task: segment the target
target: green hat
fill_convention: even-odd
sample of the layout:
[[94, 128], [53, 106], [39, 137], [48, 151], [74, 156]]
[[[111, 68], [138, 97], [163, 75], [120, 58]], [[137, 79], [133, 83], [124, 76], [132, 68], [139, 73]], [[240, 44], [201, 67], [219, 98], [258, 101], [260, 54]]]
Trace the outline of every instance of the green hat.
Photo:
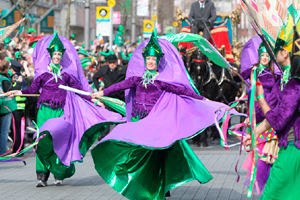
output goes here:
[[36, 30], [32, 28], [29, 28], [28, 31], [28, 33], [34, 32], [35, 34]]
[[21, 59], [21, 55], [19, 54], [22, 54], [18, 51], [16, 52], [15, 53], [15, 58], [17, 59]]
[[12, 40], [8, 37], [3, 41], [5, 45], [6, 44], [9, 44], [11, 41]]
[[71, 37], [73, 40], [75, 38], [75, 34], [72, 34]]
[[146, 58], [149, 56], [153, 56], [157, 58], [156, 61], [157, 65], [158, 65], [160, 60], [164, 55], [160, 46], [157, 40], [157, 29], [155, 28], [154, 32], [152, 34], [149, 42], [143, 51], [142, 55], [143, 55], [145, 62], [145, 66], [146, 64]]
[[104, 55], [106, 57], [110, 55], [115, 55], [115, 53], [111, 51], [105, 52], [103, 51], [98, 53], [101, 55]]
[[60, 51], [62, 54], [63, 55], [66, 49], [64, 47], [62, 42], [59, 38], [56, 30], [51, 41], [49, 44], [49, 47], [47, 49], [49, 53], [51, 58], [53, 57], [53, 52], [58, 51]]
[[91, 63], [89, 59], [88, 58], [84, 58], [80, 60], [81, 62], [81, 64], [83, 68], [88, 66], [92, 64]]
[[87, 51], [82, 48], [78, 51], [78, 54], [80, 54], [88, 57], [89, 55]]
[[132, 55], [132, 53], [128, 53], [130, 54], [126, 57], [122, 51], [121, 54], [121, 55], [123, 59], [129, 61]]
[[263, 41], [260, 45], [258, 50], [259, 54], [259, 60], [261, 60], [261, 54], [264, 53], [268, 53], [268, 52], [265, 46], [264, 45]]
[[277, 54], [281, 49], [285, 49], [289, 52], [291, 53], [292, 49], [293, 39], [294, 34], [293, 30], [293, 26], [294, 26], [293, 20], [289, 13], [288, 14], [287, 18], [287, 23], [283, 25], [279, 33], [275, 44], [275, 47], [274, 52], [276, 57], [277, 55]]
[[122, 25], [121, 24], [118, 28], [119, 31], [122, 32], [124, 31], [124, 26]]

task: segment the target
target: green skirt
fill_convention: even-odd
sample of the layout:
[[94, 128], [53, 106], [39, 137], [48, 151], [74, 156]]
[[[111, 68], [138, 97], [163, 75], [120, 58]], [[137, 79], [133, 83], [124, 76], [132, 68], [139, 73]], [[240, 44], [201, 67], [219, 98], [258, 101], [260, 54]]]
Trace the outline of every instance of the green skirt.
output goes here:
[[262, 195], [260, 199], [263, 200], [278, 200], [293, 200], [300, 199], [299, 194], [300, 196], [300, 149], [295, 148], [294, 142], [289, 142], [286, 148], [282, 147], [279, 151], [278, 156], [272, 167], [270, 171], [270, 175], [268, 179], [264, 190]]
[[[83, 160], [74, 161], [70, 163], [70, 166], [67, 166], [62, 163], [55, 152], [53, 148], [53, 143], [51, 134], [47, 131], [43, 131], [40, 135], [46, 135], [42, 138], [41, 138], [37, 146], [37, 152], [36, 150], [37, 158], [37, 170], [36, 168], [37, 173], [47, 174], [49, 170], [56, 178], [62, 180], [71, 177], [75, 172], [75, 163], [81, 163]], [[92, 145], [105, 129], [107, 125], [113, 124], [111, 122], [109, 123], [105, 123], [97, 124], [93, 126], [86, 130], [81, 139], [79, 145], [79, 152], [84, 156], [91, 145]], [[47, 106], [43, 106], [43, 107], [39, 109], [37, 117], [37, 124], [39, 128], [48, 120], [54, 118], [61, 117], [64, 113], [63, 109], [57, 110], [53, 109]]]
[[[209, 181], [213, 178], [190, 147], [185, 140], [179, 140], [169, 147], [165, 149], [151, 149], [135, 144], [130, 144], [120, 141], [105, 141], [97, 145], [92, 151], [92, 155], [96, 169], [100, 176], [113, 188], [128, 199], [137, 200], [161, 200], [165, 199], [165, 195], [168, 191], [193, 180], [197, 180], [201, 183], [205, 183]], [[131, 121], [138, 121], [140, 117], [137, 117]]]
[[[48, 131], [43, 131], [45, 132], [40, 133], [40, 135], [46, 135], [42, 138], [41, 138], [37, 146], [37, 152], [36, 150], [37, 158], [37, 170], [36, 168], [37, 173], [47, 173], [47, 171], [49, 171], [56, 177], [61, 180], [71, 177], [75, 172], [75, 167], [73, 162], [70, 166], [70, 167], [63, 165], [54, 151], [53, 148], [52, 136], [51, 135]], [[54, 118], [61, 117], [64, 113], [63, 109], [57, 110], [47, 106], [43, 106], [43, 107], [39, 109], [37, 116], [37, 125], [39, 128], [48, 120], [52, 118]]]

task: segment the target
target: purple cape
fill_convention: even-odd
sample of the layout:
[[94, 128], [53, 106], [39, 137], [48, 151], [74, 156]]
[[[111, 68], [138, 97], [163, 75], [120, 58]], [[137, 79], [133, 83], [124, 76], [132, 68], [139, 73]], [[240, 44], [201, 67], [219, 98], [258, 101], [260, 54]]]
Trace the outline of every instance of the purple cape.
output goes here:
[[[134, 101], [134, 89], [130, 89], [125, 91], [126, 110], [128, 123], [119, 125], [101, 141], [114, 140], [140, 145], [150, 148], [166, 148], [173, 144], [177, 140], [189, 138], [205, 128], [214, 124], [215, 111], [222, 107], [218, 120], [224, 115], [226, 108], [230, 108], [227, 105], [217, 102], [193, 99], [193, 98], [185, 96], [179, 96], [175, 94], [164, 91], [160, 98], [147, 117], [137, 122], [130, 122], [132, 104]], [[156, 79], [171, 84], [183, 87], [193, 91], [191, 86], [182, 60], [177, 49], [168, 41], [163, 39], [158, 39], [159, 45], [160, 45], [165, 56], [161, 59], [158, 67], [159, 75]], [[141, 77], [146, 69], [144, 59], [142, 56], [142, 48], [145, 48], [149, 40], [146, 40], [138, 46], [130, 60], [126, 77], [137, 76]], [[234, 110], [232, 113], [238, 114]]]
[[[66, 101], [64, 108], [64, 114], [60, 117], [47, 120], [40, 128], [40, 132], [47, 131], [51, 133], [54, 151], [62, 163], [67, 166], [70, 166], [71, 162], [77, 161], [81, 161], [83, 156], [79, 151], [79, 144], [85, 131], [89, 129], [92, 126], [100, 123], [109, 122], [125, 122], [125, 118], [122, 118], [119, 114], [109, 111], [90, 102], [71, 92], [67, 92]], [[59, 37], [63, 43], [66, 50], [62, 58], [61, 64], [63, 68], [62, 71], [68, 73], [86, 92], [92, 92], [84, 75], [78, 55], [72, 43], [66, 38], [59, 36]], [[43, 38], [39, 41], [34, 49], [33, 56], [33, 62], [35, 69], [35, 78], [47, 71], [47, 67], [51, 60], [47, 48], [53, 36], [52, 35]]]

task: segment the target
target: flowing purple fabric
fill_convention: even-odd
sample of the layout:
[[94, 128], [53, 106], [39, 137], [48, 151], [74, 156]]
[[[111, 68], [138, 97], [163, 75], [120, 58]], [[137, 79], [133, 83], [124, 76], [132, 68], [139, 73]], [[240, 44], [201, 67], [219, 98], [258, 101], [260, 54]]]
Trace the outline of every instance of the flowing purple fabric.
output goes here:
[[[64, 114], [60, 117], [47, 120], [40, 128], [40, 132], [47, 131], [52, 135], [53, 147], [55, 152], [62, 163], [67, 166], [70, 166], [71, 162], [76, 161], [81, 161], [83, 156], [79, 151], [79, 144], [84, 132], [94, 125], [106, 122], [125, 122], [126, 119], [117, 113], [111, 112], [99, 106], [95, 106], [92, 102], [88, 101], [73, 93], [68, 91], [64, 108]], [[78, 55], [72, 43], [67, 39], [60, 36], [66, 50], [63, 56], [61, 63], [63, 67], [62, 72], [66, 72], [82, 86], [85, 91], [92, 92], [85, 77], [84, 76]], [[47, 36], [39, 41], [34, 49], [33, 56], [33, 61], [35, 69], [35, 78], [47, 71], [47, 67], [51, 60], [50, 59], [48, 51], [46, 50], [53, 36]]]
[[[228, 106], [217, 102], [193, 99], [193, 98], [185, 96], [179, 96], [175, 94], [164, 91], [160, 98], [147, 117], [137, 122], [130, 122], [131, 113], [134, 94], [134, 89], [125, 90], [125, 95], [127, 118], [128, 123], [118, 125], [113, 131], [104, 138], [101, 142], [109, 140], [114, 140], [126, 142], [134, 144], [142, 145], [149, 148], [164, 148], [168, 147], [178, 140], [189, 138], [205, 128], [214, 124], [215, 111], [222, 107], [218, 120], [220, 120]], [[159, 45], [160, 45], [165, 56], [161, 60], [158, 67], [159, 75], [156, 79], [174, 85], [181, 86], [193, 91], [189, 81], [187, 75], [182, 59], [177, 50], [169, 41], [162, 39], [158, 39]], [[128, 78], [134, 76], [142, 77], [145, 70], [146, 69], [142, 55], [142, 50], [150, 40], [146, 40], [138, 46], [130, 60], [126, 76]], [[233, 111], [232, 114], [238, 114], [237, 112]]]
[[[241, 70], [242, 72], [248, 69], [258, 62], [258, 49], [262, 41], [260, 37], [258, 36], [254, 36], [256, 37], [251, 38], [245, 45], [242, 51], [241, 56]], [[274, 65], [274, 73], [281, 76], [282, 74], [277, 65]]]

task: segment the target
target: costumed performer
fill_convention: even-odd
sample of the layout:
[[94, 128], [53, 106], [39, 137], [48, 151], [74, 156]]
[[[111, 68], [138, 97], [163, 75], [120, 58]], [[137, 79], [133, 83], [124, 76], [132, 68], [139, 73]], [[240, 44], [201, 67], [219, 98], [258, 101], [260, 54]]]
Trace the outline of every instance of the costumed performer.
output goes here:
[[[36, 161], [37, 187], [42, 187], [47, 186], [47, 182], [50, 172], [55, 176], [55, 184], [61, 184], [63, 179], [70, 177], [75, 173], [75, 168], [74, 163], [81, 162], [88, 149], [99, 136], [106, 127], [114, 122], [123, 122], [121, 115], [109, 111], [101, 107], [95, 106], [91, 101], [96, 102], [90, 96], [80, 95], [67, 91], [58, 88], [59, 85], [67, 85], [71, 87], [89, 92], [92, 92], [84, 76], [79, 58], [77, 53], [71, 42], [65, 38], [60, 36], [56, 33], [52, 36], [45, 37], [39, 41], [34, 49], [33, 57], [33, 61], [35, 68], [35, 78], [31, 86], [27, 90], [19, 91], [18, 90], [5, 93], [10, 97], [15, 95], [26, 94], [34, 94], [40, 90], [40, 95], [37, 106], [39, 110], [37, 116], [37, 125], [41, 136], [45, 134], [40, 140], [37, 146], [36, 155], [37, 153]], [[97, 133], [89, 131], [97, 129]]]
[[[276, 158], [279, 150], [277, 137], [274, 129], [270, 129], [263, 133], [258, 137], [257, 144], [257, 148], [261, 150], [262, 152], [272, 154], [272, 159], [270, 156], [258, 159], [256, 180], [258, 185], [257, 192], [263, 191], [264, 187], [269, 176], [270, 169]], [[274, 73], [274, 65], [268, 52], [262, 41], [257, 51], [258, 53], [258, 63], [253, 65], [249, 69], [249, 67], [244, 71], [240, 74], [245, 80], [252, 79], [253, 67], [257, 67], [258, 72], [257, 76], [264, 89], [265, 98], [268, 103], [271, 98], [271, 91], [274, 86], [276, 81], [279, 80], [279, 75]], [[253, 151], [251, 151], [242, 166], [244, 169], [248, 170], [247, 178], [244, 184], [248, 187], [250, 183], [251, 173], [253, 165]], [[258, 103], [255, 103], [255, 110], [256, 122], [258, 123], [262, 122], [265, 117]], [[254, 37], [245, 46], [243, 50], [250, 54], [256, 50], [251, 50], [247, 48], [255, 48], [254, 44], [258, 39], [261, 40], [262, 39]], [[237, 70], [233, 70], [233, 74], [236, 81], [242, 81], [236, 75]], [[245, 123], [249, 123], [249, 118], [245, 119]], [[246, 56], [251, 57], [251, 54]], [[249, 94], [251, 92], [249, 89]], [[244, 64], [250, 61], [243, 63]]]
[[[266, 130], [273, 126], [279, 140], [279, 145], [280, 149], [277, 158], [270, 171], [270, 175], [268, 179], [262, 195], [260, 199], [284, 199], [286, 200], [299, 199], [300, 171], [299, 172], [300, 165], [299, 161], [300, 153], [300, 113], [300, 98], [299, 94], [300, 90], [300, 64], [299, 51], [298, 44], [294, 45], [292, 54], [293, 56], [292, 61], [290, 57], [293, 43], [292, 44], [293, 33], [292, 36], [288, 36], [287, 39], [278, 38], [275, 45], [275, 54], [277, 57], [277, 62], [285, 71], [284, 76], [287, 75], [287, 83], [285, 79], [281, 82], [282, 87], [275, 85], [278, 91], [276, 107], [271, 107], [263, 96], [264, 94], [264, 90], [262, 86], [257, 86], [257, 94], [262, 96], [258, 101], [266, 118], [263, 121], [256, 129], [255, 137], [257, 137]], [[251, 145], [251, 138], [249, 135], [244, 138], [244, 146]], [[295, 32], [294, 33], [294, 43], [299, 39], [299, 35], [294, 27]], [[285, 36], [285, 26], [281, 32]]]
[[192, 137], [207, 127], [214, 124], [215, 111], [224, 106], [221, 110], [221, 117], [229, 107], [221, 103], [210, 101], [205, 101], [204, 97], [196, 94], [191, 86], [181, 57], [177, 50], [168, 40], [157, 39], [156, 28], [150, 39], [145, 41], [138, 46], [130, 60], [126, 76], [126, 80], [105, 89], [95, 95], [108, 95], [114, 91], [125, 90], [126, 113], [128, 123], [116, 126], [92, 151], [95, 167], [100, 176], [113, 188], [127, 198], [136, 200], [143, 199], [164, 199], [168, 191], [193, 180], [197, 180], [202, 184], [208, 182], [213, 178], [192, 150], [185, 140]]

